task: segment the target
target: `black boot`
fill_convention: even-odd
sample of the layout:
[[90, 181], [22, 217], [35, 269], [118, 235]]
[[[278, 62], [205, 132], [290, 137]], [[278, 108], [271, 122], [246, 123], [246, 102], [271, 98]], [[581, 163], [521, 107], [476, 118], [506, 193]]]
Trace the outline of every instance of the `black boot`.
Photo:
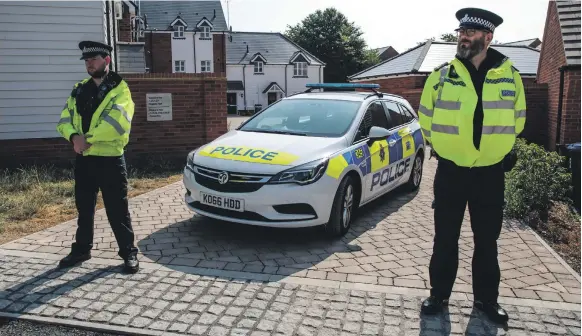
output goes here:
[[479, 301], [475, 301], [474, 306], [480, 310], [492, 321], [496, 323], [502, 324], [507, 323], [508, 319], [507, 313], [499, 304], [495, 303], [486, 303]]
[[423, 301], [421, 308], [421, 312], [428, 315], [433, 315], [442, 312], [445, 306], [448, 305], [448, 300], [444, 299], [441, 299], [434, 296], [430, 296], [430, 297]]
[[128, 273], [137, 273], [139, 269], [139, 262], [136, 255], [131, 255], [125, 259], [124, 262], [124, 271]]
[[66, 268], [71, 267], [77, 264], [78, 263], [91, 259], [91, 255], [90, 252], [85, 253], [81, 254], [71, 252], [71, 253], [62, 259], [59, 263], [59, 268]]

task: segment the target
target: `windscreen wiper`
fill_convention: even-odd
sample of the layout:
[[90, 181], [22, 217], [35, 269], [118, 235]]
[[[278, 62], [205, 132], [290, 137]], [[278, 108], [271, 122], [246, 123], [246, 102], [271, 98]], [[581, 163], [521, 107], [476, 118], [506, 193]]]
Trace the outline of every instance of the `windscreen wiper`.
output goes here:
[[291, 135], [306, 136], [307, 134], [308, 133], [295, 132], [291, 131], [275, 130], [247, 130], [245, 131], [262, 133], [279, 134]]

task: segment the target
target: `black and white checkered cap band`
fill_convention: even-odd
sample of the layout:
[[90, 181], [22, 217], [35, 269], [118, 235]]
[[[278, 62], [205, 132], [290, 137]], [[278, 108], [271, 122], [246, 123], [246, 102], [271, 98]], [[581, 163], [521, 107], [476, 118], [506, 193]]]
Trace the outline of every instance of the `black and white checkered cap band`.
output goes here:
[[105, 49], [107, 48], [97, 47], [86, 47], [81, 51], [84, 53], [102, 53], [109, 54], [109, 50]]
[[461, 24], [474, 24], [482, 26], [492, 31], [494, 31], [495, 27], [495, 25], [491, 22], [478, 17], [469, 17], [467, 13], [460, 21]]

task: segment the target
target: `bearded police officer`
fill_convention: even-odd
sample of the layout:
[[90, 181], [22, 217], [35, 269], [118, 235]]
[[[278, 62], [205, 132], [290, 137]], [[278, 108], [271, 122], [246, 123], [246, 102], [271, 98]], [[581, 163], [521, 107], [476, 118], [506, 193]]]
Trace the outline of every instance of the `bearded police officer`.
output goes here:
[[526, 104], [521, 77], [508, 58], [490, 46], [495, 28], [503, 22], [501, 17], [488, 11], [474, 8], [467, 8], [457, 11], [456, 16], [459, 21], [457, 55], [452, 61], [437, 68], [427, 79], [421, 98], [419, 118], [424, 136], [439, 157], [434, 186], [435, 198], [434, 210], [435, 232], [433, 252], [429, 267], [431, 287], [431, 295], [422, 303], [422, 311], [427, 314], [439, 313], [448, 302], [455, 281], [458, 264], [458, 241], [465, 210], [468, 202], [475, 247], [472, 262], [472, 281], [475, 307], [481, 310], [493, 321], [503, 323], [509, 319], [506, 311], [498, 305], [498, 289], [500, 281], [500, 270], [497, 257], [497, 241], [502, 227], [504, 194], [504, 159], [511, 151], [517, 136], [524, 130]]
[[76, 153], [75, 172], [75, 197], [78, 214], [76, 237], [69, 255], [60, 261], [60, 267], [69, 267], [91, 258], [90, 252], [93, 246], [94, 216], [98, 191], [101, 190], [107, 216], [119, 247], [119, 256], [125, 260], [124, 268], [126, 272], [133, 273], [137, 272], [139, 267], [128, 205], [127, 192], [128, 188], [127, 173], [124, 155], [124, 148], [128, 142], [132, 119], [134, 112], [134, 104], [127, 83], [116, 73], [110, 70], [112, 48], [106, 44], [90, 41], [84, 41], [79, 44], [87, 71], [90, 76], [75, 85], [63, 108], [57, 130], [64, 138], [73, 144], [73, 148]]

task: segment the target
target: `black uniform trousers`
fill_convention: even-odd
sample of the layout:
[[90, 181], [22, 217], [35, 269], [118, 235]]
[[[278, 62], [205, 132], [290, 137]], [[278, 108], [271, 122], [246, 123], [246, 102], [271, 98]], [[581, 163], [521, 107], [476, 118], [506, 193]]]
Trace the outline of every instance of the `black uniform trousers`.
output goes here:
[[138, 251], [134, 244], [135, 237], [133, 232], [129, 210], [127, 193], [128, 189], [127, 170], [124, 156], [110, 157], [77, 155], [75, 169], [75, 200], [79, 216], [77, 224], [76, 239], [72, 246], [72, 253], [87, 253], [93, 248], [94, 228], [94, 217], [98, 191], [101, 190], [103, 200], [107, 216], [119, 247], [119, 256], [124, 259], [131, 255], [136, 255]]
[[466, 206], [468, 204], [474, 238], [474, 248], [472, 262], [472, 278], [474, 299], [490, 303], [497, 303], [500, 272], [498, 261], [497, 242], [502, 227], [504, 194], [505, 183], [502, 163], [484, 167], [468, 168], [458, 166], [451, 161], [439, 158], [434, 184], [435, 210], [434, 209], [435, 235], [433, 249], [433, 254], [430, 261], [429, 270], [431, 286], [431, 295], [444, 299], [449, 299], [455, 281], [458, 267], [458, 242]]

